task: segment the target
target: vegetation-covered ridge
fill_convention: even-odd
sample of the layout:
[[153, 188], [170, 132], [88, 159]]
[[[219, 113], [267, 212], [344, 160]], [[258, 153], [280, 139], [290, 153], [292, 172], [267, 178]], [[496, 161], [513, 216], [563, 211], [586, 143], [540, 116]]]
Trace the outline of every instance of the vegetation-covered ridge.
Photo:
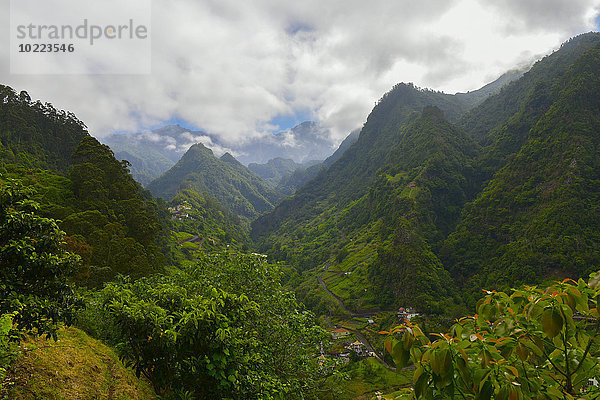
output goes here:
[[147, 187], [155, 196], [169, 200], [179, 191], [183, 189], [190, 189], [200, 193], [205, 193], [215, 198], [228, 209], [236, 214], [246, 218], [253, 218], [264, 212], [270, 210], [283, 196], [272, 189], [260, 178], [251, 171], [228, 154], [224, 159], [215, 158], [212, 151], [201, 144], [194, 144], [175, 165], [159, 178], [150, 183]]
[[[575, 37], [551, 55], [539, 61], [527, 73], [467, 112], [458, 98], [401, 84], [382, 97], [368, 118], [357, 141], [337, 161], [274, 210], [254, 221], [252, 235], [263, 251], [296, 267], [297, 271], [291, 282], [299, 287], [303, 299], [313, 299], [315, 306], [323, 299], [314, 283], [316, 268], [325, 267], [339, 274], [328, 279], [333, 292], [355, 309], [413, 303], [424, 310], [460, 310], [450, 304], [477, 301], [480, 287], [501, 288], [563, 276], [581, 277], [598, 267], [597, 249], [600, 242], [597, 209], [597, 178], [598, 100], [600, 92], [597, 50], [600, 34], [592, 33]], [[453, 287], [461, 288], [466, 296], [455, 296]]]
[[18, 163], [27, 167], [49, 169], [63, 174], [67, 172], [72, 163], [70, 158], [81, 140], [88, 135], [85, 125], [70, 112], [55, 109], [52, 104], [39, 101], [32, 101], [28, 93], [24, 91], [17, 93], [11, 88], [0, 84], [0, 160], [9, 163]]
[[476, 291], [476, 287], [505, 287], [524, 282], [535, 282], [541, 277], [585, 276], [599, 267], [598, 248], [600, 241], [599, 176], [600, 106], [597, 96], [600, 92], [600, 50], [591, 50], [581, 56], [554, 86], [556, 100], [528, 134], [525, 144], [509, 163], [496, 174], [481, 194], [465, 211], [463, 220], [457, 230], [450, 237], [445, 245], [446, 263], [458, 282]]

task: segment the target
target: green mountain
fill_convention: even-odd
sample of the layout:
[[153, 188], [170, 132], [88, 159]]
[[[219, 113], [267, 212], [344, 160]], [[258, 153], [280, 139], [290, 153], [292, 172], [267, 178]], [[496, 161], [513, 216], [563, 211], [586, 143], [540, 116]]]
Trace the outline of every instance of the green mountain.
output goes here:
[[63, 174], [67, 172], [72, 164], [71, 156], [82, 139], [88, 136], [85, 125], [71, 113], [55, 109], [51, 104], [38, 101], [33, 102], [27, 92], [23, 91], [18, 94], [8, 86], [0, 85], [0, 160], [9, 163], [16, 163], [31, 168], [38, 168], [49, 169]]
[[347, 149], [358, 140], [360, 130], [357, 129], [351, 132], [342, 142], [334, 153], [322, 162], [311, 165], [304, 164], [304, 167], [299, 168], [281, 178], [277, 186], [277, 190], [285, 194], [290, 195], [294, 194], [298, 188], [302, 187], [309, 181], [316, 177], [322, 169], [330, 167], [334, 162], [338, 160]]
[[290, 278], [302, 298], [318, 308], [324, 303], [314, 282], [316, 273], [328, 281], [328, 288], [354, 310], [410, 304], [427, 311], [453, 312], [462, 301], [458, 288], [469, 303], [480, 296], [476, 288], [496, 288], [555, 277], [584, 276], [598, 267], [597, 249], [600, 237], [598, 211], [598, 110], [598, 60], [595, 48], [600, 42], [600, 33], [577, 36], [537, 63], [517, 80], [510, 82], [486, 99], [479, 91], [451, 96], [400, 83], [384, 96], [370, 114], [357, 141], [339, 159], [269, 213], [252, 223], [252, 234], [261, 250], [296, 267], [297, 274]]
[[225, 154], [221, 159], [215, 157], [211, 150], [200, 144], [194, 144], [175, 165], [164, 174], [149, 184], [147, 188], [156, 196], [168, 200], [172, 198], [181, 190], [188, 189], [214, 197], [229, 210], [245, 218], [253, 218], [264, 212], [272, 209], [283, 196], [270, 188], [255, 174], [229, 154]]
[[377, 170], [385, 165], [386, 157], [390, 149], [398, 143], [400, 129], [409, 122], [415, 111], [421, 111], [425, 106], [432, 105], [438, 107], [447, 115], [456, 120], [464, 109], [463, 101], [456, 96], [420, 89], [411, 84], [398, 84], [379, 101], [369, 116], [356, 143], [345, 151], [342, 156], [327, 169], [318, 174], [316, 178], [303, 187], [292, 197], [283, 201], [274, 212], [258, 219], [253, 225], [253, 236], [257, 239], [280, 228], [283, 224], [303, 222], [318, 215], [323, 210], [323, 204], [334, 205], [344, 205], [363, 196], [373, 181]]
[[503, 168], [499, 170], [475, 201], [465, 211], [463, 221], [449, 238], [443, 251], [446, 264], [458, 283], [473, 291], [478, 287], [503, 287], [539, 281], [542, 276], [555, 278], [584, 276], [598, 269], [600, 258], [597, 251], [600, 239], [600, 50], [590, 50], [577, 59], [553, 86], [547, 98], [555, 99], [524, 138], [524, 144]]
[[0, 103], [0, 136], [2, 155], [0, 163], [0, 185], [6, 181], [18, 181], [36, 192], [34, 199], [41, 204], [40, 212], [43, 216], [60, 220], [59, 227], [67, 233], [65, 246], [82, 257], [82, 266], [76, 279], [81, 283], [92, 286], [101, 284], [120, 273], [136, 277], [162, 270], [169, 256], [166, 241], [166, 221], [159, 207], [152, 199], [150, 193], [143, 190], [130, 176], [126, 164], [116, 160], [111, 150], [89, 135], [84, 125], [72, 114], [54, 109], [49, 103], [33, 102], [25, 92], [18, 95], [9, 87], [2, 86], [4, 101]]
[[150, 151], [144, 151], [144, 156], [139, 155], [137, 151], [123, 151], [115, 152], [115, 157], [119, 160], [127, 160], [130, 164], [130, 171], [133, 178], [138, 182], [144, 186], [146, 185], [169, 169], [175, 162], [165, 157], [161, 154], [152, 150]]
[[131, 134], [115, 134], [102, 138], [103, 143], [110, 146], [118, 160], [126, 160], [131, 164], [129, 168], [133, 178], [144, 186], [160, 176], [175, 164], [183, 154], [182, 147], [187, 149], [186, 144], [189, 140], [186, 135], [193, 136], [203, 135], [203, 132], [190, 131], [178, 125], [170, 125], [158, 129]]
[[[545, 57], [537, 63], [519, 79], [511, 82], [502, 87], [499, 93], [486, 99], [478, 106], [461, 116], [457, 124], [471, 135], [478, 143], [486, 145], [498, 139], [499, 130], [515, 115], [522, 112], [531, 112], [531, 105], [527, 105], [528, 100], [537, 97], [543, 97], [543, 93], [559, 79], [578, 57], [587, 51], [595, 47], [600, 39], [600, 33], [592, 32], [575, 37], [564, 43], [559, 50]], [[544, 99], [538, 99], [537, 108], [544, 106]], [[527, 127], [523, 127], [519, 130], [521, 134], [528, 131]], [[541, 116], [538, 112], [537, 117]], [[548, 104], [546, 100], [546, 109]]]
[[360, 130], [355, 130], [348, 135], [342, 142], [334, 153], [322, 162], [316, 161], [311, 161], [299, 164], [290, 159], [277, 158], [270, 160], [265, 164], [250, 163], [248, 167], [274, 189], [286, 195], [293, 195], [296, 190], [317, 176], [321, 169], [329, 167], [354, 143], [358, 140]]
[[[299, 164], [291, 159], [286, 159], [279, 157], [270, 160], [265, 164], [252, 163], [248, 164], [248, 168], [253, 172], [260, 177], [273, 188], [277, 187], [283, 178], [291, 174], [296, 170], [305, 168], [310, 165]], [[318, 161], [313, 164], [319, 163]]]

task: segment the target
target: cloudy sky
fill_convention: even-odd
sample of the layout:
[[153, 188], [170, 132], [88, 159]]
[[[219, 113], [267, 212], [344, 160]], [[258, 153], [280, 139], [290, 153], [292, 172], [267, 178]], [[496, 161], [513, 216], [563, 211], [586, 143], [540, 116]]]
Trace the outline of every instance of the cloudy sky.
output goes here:
[[[288, 0], [146, 0], [151, 6], [151, 74], [99, 75], [91, 73], [73, 75], [11, 74], [9, 66], [10, 0], [0, 0], [0, 23], [4, 31], [0, 53], [0, 82], [30, 93], [32, 98], [53, 103], [57, 107], [72, 111], [88, 125], [91, 134], [102, 137], [115, 132], [144, 130], [178, 122], [191, 129], [208, 131], [232, 143], [285, 129], [305, 120], [314, 120], [331, 129], [332, 139], [338, 141], [363, 122], [376, 101], [397, 82], [413, 82], [417, 85], [451, 93], [476, 89], [513, 67], [526, 64], [550, 52], [571, 36], [598, 29], [600, 0]], [[118, 15], [124, 11], [106, 8], [93, 14]], [[53, 13], [64, 14], [65, 10], [55, 9], [46, 13], [50, 22]], [[110, 55], [102, 54], [98, 62], [110, 60]]]

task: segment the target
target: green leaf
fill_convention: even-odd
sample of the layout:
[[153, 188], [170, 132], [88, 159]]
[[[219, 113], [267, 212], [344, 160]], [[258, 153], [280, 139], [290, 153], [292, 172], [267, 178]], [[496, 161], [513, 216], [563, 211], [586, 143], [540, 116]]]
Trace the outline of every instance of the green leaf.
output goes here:
[[561, 331], [564, 323], [563, 318], [559, 311], [553, 308], [546, 308], [542, 314], [542, 319], [541, 319], [543, 331], [548, 337], [553, 338], [558, 335]]
[[401, 342], [397, 342], [393, 347], [392, 357], [397, 368], [400, 369], [406, 367], [410, 358], [410, 350], [405, 350], [403, 345]]
[[415, 393], [416, 398], [422, 398], [425, 390], [427, 388], [427, 384], [429, 379], [429, 374], [425, 373], [422, 373], [416, 381], [414, 385]]
[[435, 374], [441, 377], [444, 377], [448, 375], [452, 372], [452, 360], [451, 355], [449, 349], [445, 348], [447, 349], [442, 349], [435, 352], [431, 362], [432, 369]]
[[520, 343], [519, 342], [515, 348], [515, 352], [521, 361], [525, 361], [527, 360], [529, 356], [529, 352], [528, 349], [522, 344]]
[[493, 393], [493, 387], [489, 380], [487, 380], [481, 385], [480, 389], [475, 398], [477, 400], [490, 400]]

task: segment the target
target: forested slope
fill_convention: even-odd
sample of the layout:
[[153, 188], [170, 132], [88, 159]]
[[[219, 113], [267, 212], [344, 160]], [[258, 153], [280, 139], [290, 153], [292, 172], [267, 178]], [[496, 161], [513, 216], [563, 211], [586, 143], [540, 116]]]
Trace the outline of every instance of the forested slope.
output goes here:
[[175, 196], [179, 190], [188, 189], [207, 194], [215, 198], [231, 211], [241, 216], [248, 218], [257, 217], [260, 213], [270, 210], [283, 196], [267, 186], [265, 182], [251, 171], [228, 154], [222, 159], [217, 158], [213, 155], [212, 151], [201, 144], [194, 144], [184, 155], [179, 162], [159, 178], [150, 183], [147, 187], [154, 195], [168, 200]]

